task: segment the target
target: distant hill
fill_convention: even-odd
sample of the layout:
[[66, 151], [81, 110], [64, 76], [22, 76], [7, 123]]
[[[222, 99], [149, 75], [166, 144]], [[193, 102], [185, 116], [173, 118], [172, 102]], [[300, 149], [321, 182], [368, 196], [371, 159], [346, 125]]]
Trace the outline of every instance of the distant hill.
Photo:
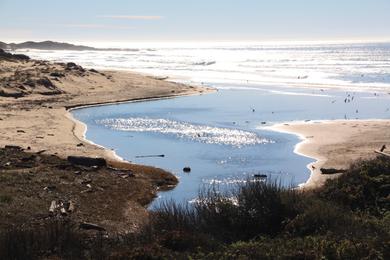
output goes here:
[[6, 49], [7, 48], [7, 44], [3, 42], [0, 41], [0, 49]]
[[56, 42], [52, 41], [44, 41], [40, 42], [28, 41], [27, 42], [19, 43], [11, 43], [7, 44], [3, 42], [0, 42], [0, 48], [3, 49], [10, 49], [14, 50], [21, 49], [31, 49], [50, 50], [74, 50], [78, 51], [89, 50], [99, 50], [95, 48], [87, 46], [79, 45], [75, 45], [67, 43]]

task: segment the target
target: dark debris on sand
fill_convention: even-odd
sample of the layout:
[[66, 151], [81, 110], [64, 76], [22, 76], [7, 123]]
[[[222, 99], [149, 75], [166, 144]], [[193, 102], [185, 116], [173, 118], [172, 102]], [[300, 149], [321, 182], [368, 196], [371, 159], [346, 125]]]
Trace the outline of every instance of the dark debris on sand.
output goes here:
[[[87, 166], [77, 165], [53, 155], [47, 155], [43, 153], [29, 153], [19, 147], [10, 145], [0, 149], [0, 231], [13, 226], [29, 226], [40, 225], [52, 219], [65, 218], [77, 223], [92, 223], [110, 232], [119, 232], [134, 229], [134, 223], [141, 223], [145, 218], [146, 211], [140, 211], [139, 209], [151, 202], [158, 189], [165, 189], [177, 183], [177, 179], [173, 176], [160, 169], [147, 169], [148, 174], [144, 173], [146, 167], [138, 166], [131, 167], [128, 163], [125, 168], [120, 164], [108, 166]], [[126, 218], [127, 209], [132, 214], [130, 218]], [[131, 210], [135, 206], [138, 210]]]

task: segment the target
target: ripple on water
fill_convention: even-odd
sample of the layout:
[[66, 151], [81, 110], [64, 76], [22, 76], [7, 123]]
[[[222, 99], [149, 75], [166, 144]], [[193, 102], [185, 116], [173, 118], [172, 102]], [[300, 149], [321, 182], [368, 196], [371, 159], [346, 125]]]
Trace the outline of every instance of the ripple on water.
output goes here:
[[273, 141], [259, 136], [255, 133], [236, 129], [225, 128], [203, 125], [192, 124], [187, 122], [183, 122], [165, 119], [156, 119], [135, 117], [135, 118], [111, 118], [96, 121], [96, 123], [100, 124], [115, 130], [137, 132], [149, 132], [175, 136], [175, 137], [208, 144], [218, 144], [239, 147], [259, 144], [272, 143]]

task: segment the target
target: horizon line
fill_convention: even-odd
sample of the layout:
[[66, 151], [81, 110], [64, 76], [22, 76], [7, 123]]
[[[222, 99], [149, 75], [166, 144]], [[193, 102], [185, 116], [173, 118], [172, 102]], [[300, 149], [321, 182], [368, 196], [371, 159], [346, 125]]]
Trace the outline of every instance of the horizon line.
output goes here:
[[288, 45], [301, 44], [321, 44], [364, 43], [390, 43], [390, 37], [388, 38], [367, 38], [363, 39], [355, 38], [349, 38], [341, 39], [337, 38], [319, 39], [281, 39], [243, 40], [229, 40], [225, 39], [217, 40], [197, 40], [181, 39], [173, 40], [175, 39], [143, 40], [115, 40], [111, 41], [95, 40], [76, 40], [68, 39], [70, 40], [60, 39], [46, 39], [12, 40], [0, 40], [1, 41], [7, 43], [21, 43], [29, 41], [40, 42], [48, 41], [66, 43], [74, 44], [79, 45], [91, 45], [96, 44], [100, 45], [105, 44], [143, 44], [141, 43], [150, 44], [156, 43], [167, 44], [181, 44], [179, 43], [188, 44], [194, 43], [209, 44], [266, 44], [284, 44]]

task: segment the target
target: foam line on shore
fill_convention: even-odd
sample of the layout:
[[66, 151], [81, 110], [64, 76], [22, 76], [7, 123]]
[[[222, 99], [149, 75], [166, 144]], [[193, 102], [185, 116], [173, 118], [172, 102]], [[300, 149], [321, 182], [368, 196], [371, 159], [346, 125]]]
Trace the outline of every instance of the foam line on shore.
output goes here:
[[[298, 155], [309, 158], [315, 160], [306, 166], [309, 171], [310, 171], [310, 175], [307, 181], [298, 185], [299, 188], [305, 188], [305, 186], [309, 186], [312, 182], [312, 177], [313, 179], [314, 174], [316, 174], [315, 169], [321, 168], [318, 166], [322, 166], [326, 161], [327, 160], [319, 157], [321, 156], [315, 155], [314, 155], [302, 152], [302, 148], [301, 147], [306, 144], [310, 143], [310, 140], [304, 135], [298, 132], [293, 131], [289, 131], [281, 128], [282, 125], [287, 124], [291, 124], [291, 122], [287, 122], [283, 123], [280, 123], [269, 126], [263, 127], [262, 129], [268, 130], [276, 132], [288, 134], [297, 136], [300, 140], [299, 142], [295, 144], [293, 152]], [[302, 121], [295, 121], [292, 123], [305, 123]], [[313, 166], [316, 165], [316, 166], [314, 170], [312, 166]]]

